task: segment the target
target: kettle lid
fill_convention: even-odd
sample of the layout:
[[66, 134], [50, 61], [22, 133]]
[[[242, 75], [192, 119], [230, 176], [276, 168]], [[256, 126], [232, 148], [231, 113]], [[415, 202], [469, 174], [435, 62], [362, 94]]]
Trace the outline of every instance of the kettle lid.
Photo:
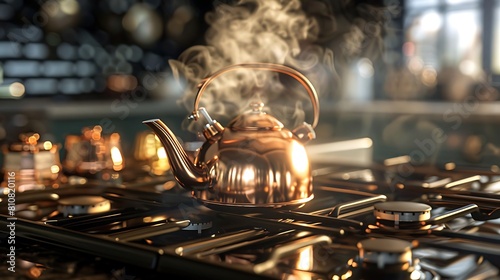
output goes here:
[[274, 117], [262, 111], [264, 104], [260, 102], [256, 103], [252, 103], [250, 106], [252, 109], [248, 111], [243, 114], [238, 116], [229, 123], [228, 127], [233, 130], [244, 131], [251, 130], [249, 131], [260, 130], [269, 130], [278, 131], [282, 129], [284, 125]]

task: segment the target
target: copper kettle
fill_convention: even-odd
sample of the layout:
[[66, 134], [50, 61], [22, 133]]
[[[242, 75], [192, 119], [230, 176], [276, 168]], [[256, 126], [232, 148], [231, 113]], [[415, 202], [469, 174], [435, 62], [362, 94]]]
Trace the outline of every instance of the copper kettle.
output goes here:
[[[317, 93], [309, 80], [301, 73], [287, 66], [264, 63], [232, 65], [221, 69], [202, 81], [195, 99], [191, 119], [198, 120], [200, 112], [208, 122], [203, 132], [206, 140], [192, 161], [169, 128], [159, 119], [147, 120], [143, 122], [153, 130], [164, 146], [174, 175], [178, 183], [185, 188], [192, 191], [193, 195], [206, 205], [216, 207], [220, 206], [277, 208], [287, 206], [298, 207], [313, 198], [311, 169], [304, 145], [308, 141], [315, 138], [314, 128], [317, 124], [319, 116], [319, 105]], [[308, 92], [314, 113], [312, 125], [305, 123], [291, 131], [285, 128], [283, 124], [274, 117], [262, 111], [263, 103], [253, 103], [248, 111], [234, 118], [225, 128], [219, 123], [211, 118], [205, 109], [198, 106], [202, 94], [212, 81], [224, 73], [243, 68], [272, 71], [288, 75], [299, 81]]]

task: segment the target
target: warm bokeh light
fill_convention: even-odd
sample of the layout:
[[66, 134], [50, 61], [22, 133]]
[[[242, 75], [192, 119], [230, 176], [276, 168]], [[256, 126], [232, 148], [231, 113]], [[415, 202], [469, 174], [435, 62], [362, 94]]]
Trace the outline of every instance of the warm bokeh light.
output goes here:
[[437, 83], [437, 71], [432, 67], [425, 67], [422, 72], [421, 76], [421, 80], [423, 84], [429, 87], [434, 87]]
[[31, 144], [32, 145], [36, 145], [38, 140], [39, 140], [40, 136], [40, 135], [36, 133], [32, 135], [27, 138], [27, 143]]
[[162, 34], [163, 28], [162, 20], [158, 13], [148, 4], [144, 3], [136, 3], [129, 9], [123, 18], [122, 23], [123, 28], [129, 32], [134, 40], [138, 43], [145, 45], [149, 44], [156, 41]]
[[91, 138], [94, 140], [99, 140], [101, 137], [102, 127], [100, 126], [94, 126], [94, 128], [92, 130]]
[[49, 141], [45, 141], [43, 144], [43, 148], [46, 150], [48, 150], [52, 149], [53, 146], [51, 142]]
[[309, 246], [305, 248], [300, 250], [297, 262], [297, 269], [307, 271], [312, 269], [313, 265], [313, 246]]
[[146, 140], [144, 146], [145, 152], [145, 156], [148, 158], [154, 156], [156, 149], [156, 145], [157, 141], [159, 143], [160, 141], [156, 135], [152, 134], [148, 134], [146, 137]]
[[55, 174], [59, 173], [60, 169], [61, 168], [57, 165], [52, 165], [50, 169], [51, 171], [51, 173]]
[[449, 171], [450, 170], [451, 170], [455, 169], [456, 165], [455, 163], [451, 162], [445, 164], [445, 169]]
[[111, 158], [113, 162], [114, 165], [122, 165], [123, 161], [123, 159], [120, 151], [118, 147], [112, 147], [110, 152], [111, 154]]
[[161, 146], [156, 149], [156, 156], [152, 157], [151, 160], [151, 170], [152, 174], [160, 176], [170, 169], [170, 164], [168, 158], [168, 156], [164, 147], [162, 146]]
[[132, 90], [136, 88], [138, 84], [137, 78], [131, 75], [123, 75], [117, 74], [115, 75], [110, 75], [107, 80], [107, 84], [108, 88], [116, 92], [124, 92]]
[[42, 274], [42, 269], [36, 266], [34, 266], [30, 268], [28, 274], [29, 274], [29, 278], [34, 279], [39, 278]]
[[9, 91], [12, 97], [14, 98], [18, 98], [22, 97], [25, 93], [25, 89], [24, 85], [18, 82], [13, 82], [9, 87]]
[[172, 16], [168, 21], [166, 25], [166, 32], [171, 36], [180, 36], [183, 34], [186, 24], [192, 19], [194, 15], [192, 9], [188, 6], [186, 5], [178, 7]]
[[110, 136], [110, 141], [111, 143], [115, 143], [119, 142], [120, 138], [120, 134], [118, 133], [112, 133]]
[[58, 3], [59, 1], [60, 8], [62, 12], [68, 15], [74, 15], [78, 13], [79, 9], [79, 5], [77, 1], [73, 0], [59, 0]]
[[[23, 97], [25, 93], [25, 87], [22, 83], [18, 82], [15, 82], [9, 85], [0, 85], [0, 99], [4, 98], [9, 99], [17, 99]], [[1, 75], [0, 77], [0, 83], [1, 81]], [[2, 74], [0, 71], [0, 75]]]
[[349, 279], [352, 275], [352, 271], [350, 270], [348, 270], [345, 274], [341, 275], [341, 279]]
[[158, 147], [157, 154], [158, 158], [161, 159], [165, 159], [167, 158], [167, 154], [164, 147], [160, 147], [159, 149]]

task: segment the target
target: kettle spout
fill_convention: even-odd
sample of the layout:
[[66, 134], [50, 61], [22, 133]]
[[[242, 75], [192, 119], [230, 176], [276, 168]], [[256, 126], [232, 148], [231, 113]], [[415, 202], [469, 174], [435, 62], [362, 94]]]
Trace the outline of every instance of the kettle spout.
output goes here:
[[160, 140], [164, 147], [176, 181], [183, 187], [190, 190], [195, 189], [205, 189], [209, 187], [211, 183], [211, 179], [207, 167], [204, 165], [197, 166], [191, 161], [181, 145], [177, 140], [177, 139], [170, 129], [159, 119], [147, 120], [142, 122], [151, 128]]

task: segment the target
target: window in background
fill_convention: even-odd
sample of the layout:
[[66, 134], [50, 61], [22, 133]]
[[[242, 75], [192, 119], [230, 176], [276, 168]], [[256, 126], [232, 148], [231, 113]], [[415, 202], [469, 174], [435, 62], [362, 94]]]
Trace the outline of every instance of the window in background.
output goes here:
[[403, 48], [403, 52], [405, 63], [405, 69], [399, 70], [405, 74], [406, 79], [412, 82], [412, 86], [407, 89], [406, 96], [400, 96], [400, 99], [435, 99], [455, 101], [461, 100], [471, 93], [476, 85], [487, 78], [482, 66], [483, 36], [483, 1], [471, 0], [407, 0], [405, 4], [406, 13], [404, 23], [406, 33]]
[[410, 0], [406, 2], [406, 18], [405, 22], [406, 34], [406, 41], [414, 44], [415, 51], [414, 55], [419, 56], [427, 64], [433, 65], [439, 69], [449, 64], [456, 66], [464, 59], [468, 59], [472, 56], [475, 63], [480, 64], [481, 52], [477, 53], [477, 49], [481, 50], [481, 8], [480, 1], [468, 0], [428, 0], [422, 1]]
[[444, 37], [445, 41], [442, 65], [445, 67], [458, 67], [461, 72], [467, 75], [474, 76], [480, 75], [481, 65], [481, 54], [482, 44], [481, 40], [480, 15], [478, 8], [464, 10], [452, 11], [445, 14]]
[[492, 74], [496, 76], [500, 76], [500, 0], [497, 0], [495, 4], [494, 12], [493, 19], [494, 17], [494, 21], [493, 30], [494, 30], [493, 35], [492, 61]]
[[410, 60], [414, 58], [421, 60], [422, 64], [438, 68], [440, 64], [438, 52], [439, 50], [438, 45], [439, 33], [442, 27], [443, 21], [443, 16], [435, 9], [426, 9], [420, 13], [414, 15], [408, 20], [407, 27], [406, 41], [404, 47], [404, 53]]

